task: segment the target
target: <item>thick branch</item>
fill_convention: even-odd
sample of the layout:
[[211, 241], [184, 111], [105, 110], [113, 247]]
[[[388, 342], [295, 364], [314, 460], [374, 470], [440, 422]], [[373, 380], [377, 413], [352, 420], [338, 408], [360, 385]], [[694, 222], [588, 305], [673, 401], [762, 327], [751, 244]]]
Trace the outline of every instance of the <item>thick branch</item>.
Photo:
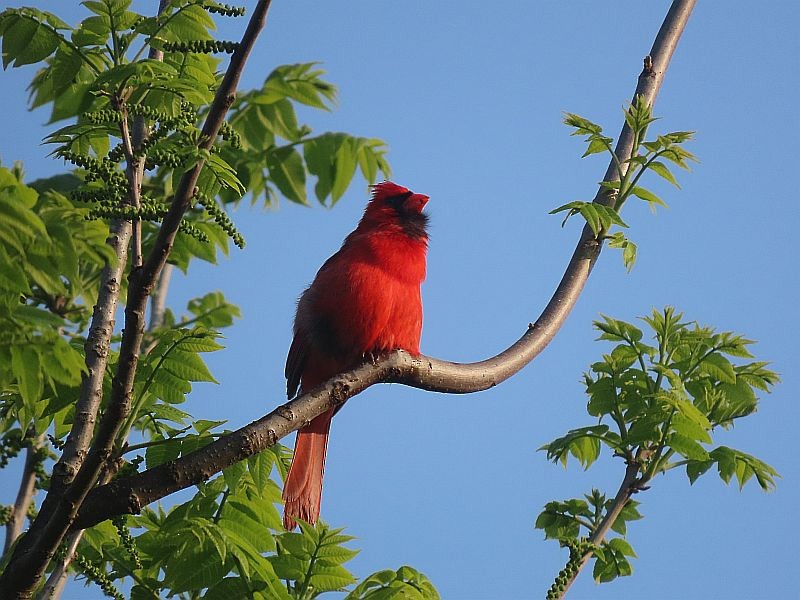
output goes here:
[[128, 245], [131, 234], [131, 224], [127, 221], [115, 221], [112, 225], [107, 243], [111, 246], [116, 262], [103, 268], [97, 302], [94, 308], [89, 334], [84, 347], [86, 370], [82, 377], [80, 394], [75, 406], [73, 426], [67, 439], [60, 459], [53, 467], [49, 491], [44, 500], [37, 517], [14, 554], [27, 552], [49, 522], [63, 495], [83, 463], [93, 436], [96, 418], [102, 398], [102, 386], [108, 358], [110, 341], [115, 325], [115, 317], [120, 289], [120, 284], [127, 258]]
[[[137, 513], [147, 504], [207, 479], [234, 463], [262, 451], [326, 410], [341, 403], [378, 382], [395, 382], [431, 391], [454, 393], [468, 393], [490, 388], [511, 377], [535, 358], [553, 339], [574, 306], [599, 255], [602, 244], [586, 225], [561, 281], [543, 312], [516, 343], [495, 357], [472, 364], [458, 364], [422, 356], [416, 358], [397, 350], [374, 364], [368, 363], [331, 379], [322, 386], [291, 401], [258, 420], [193, 453], [141, 473], [94, 489], [87, 498], [74, 524], [76, 528], [87, 527], [119, 514]], [[696, 0], [676, 0], [667, 14], [640, 75], [634, 97], [641, 96], [652, 106], [662, 83], [668, 64]], [[633, 151], [633, 135], [626, 124], [622, 130], [615, 151], [621, 161], [627, 160]], [[607, 182], [616, 179], [616, 167], [612, 160], [605, 175]], [[601, 187], [594, 201], [609, 202]]]
[[[133, 269], [130, 274], [125, 316], [125, 326], [121, 344], [118, 370], [112, 383], [111, 397], [86, 458], [68, 488], [61, 494], [48, 494], [49, 508], [45, 519], [39, 519], [13, 555], [0, 581], [0, 598], [29, 598], [61, 540], [71, 525], [86, 495], [97, 480], [103, 464], [110, 456], [113, 444], [130, 409], [130, 400], [144, 329], [146, 304], [149, 295], [168, 257], [183, 215], [190, 206], [196, 184], [205, 162], [201, 160], [182, 177], [169, 211], [163, 221], [153, 249], [142, 267]], [[265, 22], [270, 0], [260, 0], [254, 10], [240, 44], [235, 52], [210, 109], [202, 131], [201, 149], [207, 150], [213, 145], [228, 109], [234, 101], [236, 89], [245, 63]], [[116, 295], [108, 304], [98, 302], [98, 307], [116, 306]], [[126, 227], [125, 250], [130, 236], [130, 223], [124, 223]], [[109, 337], [113, 326], [113, 310], [110, 315]], [[105, 366], [104, 362], [98, 376], [101, 384]], [[97, 386], [96, 394], [98, 404], [102, 387]], [[87, 447], [93, 430], [87, 429]], [[93, 421], [97, 405], [91, 413]], [[119, 269], [126, 263], [122, 259]], [[107, 355], [107, 341], [104, 346]], [[89, 350], [87, 343], [87, 362]]]

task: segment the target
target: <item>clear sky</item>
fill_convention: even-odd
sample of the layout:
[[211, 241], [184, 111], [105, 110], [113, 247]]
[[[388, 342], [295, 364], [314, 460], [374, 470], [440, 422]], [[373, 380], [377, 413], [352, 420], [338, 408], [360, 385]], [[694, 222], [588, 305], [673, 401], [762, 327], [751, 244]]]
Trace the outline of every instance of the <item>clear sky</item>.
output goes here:
[[[628, 538], [638, 554], [632, 576], [598, 587], [585, 572], [571, 591], [570, 598], [786, 598], [798, 596], [794, 516], [800, 488], [796, 446], [798, 421], [797, 232], [797, 114], [800, 7], [792, 0], [768, 2], [699, 2], [668, 72], [655, 112], [663, 118], [652, 131], [697, 130], [697, 141], [687, 147], [702, 160], [692, 173], [679, 173], [682, 191], [649, 180], [671, 207], [655, 215], [632, 201], [624, 210], [630, 236], [639, 246], [639, 259], [631, 275], [624, 270], [618, 251], [605, 250], [572, 316], [550, 347], [516, 378], [490, 391], [464, 396], [435, 395], [397, 385], [377, 387], [350, 401], [333, 423], [325, 481], [323, 518], [357, 536], [362, 552], [350, 565], [357, 575], [409, 563], [429, 576], [446, 599], [541, 598], [567, 556], [532, 525], [548, 500], [578, 497], [596, 486], [613, 496], [625, 468], [606, 454], [590, 471], [551, 465], [537, 448], [571, 428], [590, 424], [579, 376], [609, 346], [596, 342], [591, 323], [602, 313], [629, 320], [666, 304], [676, 305], [689, 318], [758, 340], [755, 355], [772, 362], [784, 380], [753, 415], [716, 439], [772, 463], [782, 475], [775, 493], [725, 486], [712, 471], [691, 487], [682, 472], [673, 471], [638, 496], [645, 519], [630, 525]], [[610, 136], [619, 133], [622, 112], [669, 2], [573, 1], [518, 2], [343, 0], [274, 0], [266, 29], [247, 68], [242, 87], [255, 87], [278, 64], [320, 60], [341, 94], [334, 113], [306, 115], [316, 131], [338, 130], [387, 140], [395, 181], [430, 196], [431, 236], [422, 351], [457, 362], [491, 356], [516, 340], [547, 302], [566, 265], [580, 230], [577, 219], [562, 230], [547, 210], [574, 199], [590, 200], [606, 167], [606, 158], [579, 159], [584, 147], [560, 122], [563, 111], [575, 112], [602, 124]], [[197, 416], [228, 419], [231, 427], [249, 422], [283, 401], [283, 369], [296, 297], [359, 219], [367, 188], [359, 181], [332, 210], [281, 203], [275, 210], [241, 209], [234, 216], [249, 245], [215, 268], [200, 266], [172, 286], [170, 305], [182, 309], [187, 299], [218, 288], [243, 309], [244, 319], [226, 333], [228, 349], [208, 359], [221, 385], [197, 386], [186, 407]], [[1, 73], [0, 156], [5, 165], [21, 158], [31, 179], [65, 170], [40, 144], [48, 113], [23, 109], [31, 68]], [[75, 23], [83, 11], [71, 4], [28, 0]], [[69, 598], [99, 598], [98, 590], [74, 586]], [[235, 19], [224, 31], [236, 38], [244, 23]], [[2, 490], [13, 483], [3, 472]]]

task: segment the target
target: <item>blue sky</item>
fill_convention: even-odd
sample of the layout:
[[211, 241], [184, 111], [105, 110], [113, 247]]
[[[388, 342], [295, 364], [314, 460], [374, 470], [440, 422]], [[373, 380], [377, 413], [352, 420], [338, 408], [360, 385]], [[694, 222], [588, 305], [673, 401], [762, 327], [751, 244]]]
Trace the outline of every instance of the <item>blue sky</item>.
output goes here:
[[[629, 275], [617, 251], [605, 250], [572, 316], [550, 347], [517, 377], [493, 390], [465, 396], [431, 394], [396, 385], [376, 387], [349, 402], [334, 421], [326, 471], [323, 518], [357, 536], [362, 552], [350, 565], [358, 575], [407, 563], [428, 574], [446, 599], [542, 597], [567, 555], [532, 526], [537, 514], [548, 500], [578, 497], [595, 486], [613, 495], [625, 468], [606, 454], [589, 472], [552, 465], [535, 449], [571, 428], [590, 424], [579, 376], [608, 346], [596, 342], [591, 323], [601, 313], [628, 320], [670, 303], [691, 319], [758, 340], [755, 355], [772, 363], [784, 380], [763, 402], [758, 413], [715, 439], [765, 459], [781, 473], [777, 491], [767, 495], [749, 484], [741, 493], [709, 473], [692, 487], [676, 469], [638, 497], [645, 519], [630, 525], [628, 538], [638, 553], [633, 576], [599, 586], [584, 572], [569, 598], [784, 598], [798, 595], [792, 518], [800, 485], [796, 446], [798, 376], [796, 234], [798, 224], [796, 148], [800, 7], [785, 0], [753, 8], [748, 2], [699, 2], [671, 65], [654, 112], [663, 118], [652, 131], [697, 130], [697, 140], [688, 147], [702, 160], [691, 173], [679, 173], [682, 191], [648, 181], [671, 207], [655, 215], [631, 201], [623, 212], [640, 257]], [[562, 228], [548, 210], [573, 199], [590, 200], [606, 167], [605, 158], [579, 159], [584, 147], [560, 122], [563, 111], [578, 112], [617, 136], [622, 112], [669, 2], [427, 2], [274, 0], [266, 29], [247, 68], [242, 87], [256, 87], [275, 65], [320, 60], [341, 93], [334, 113], [304, 115], [317, 131], [338, 130], [387, 140], [395, 181], [428, 195], [432, 223], [422, 351], [455, 362], [491, 356], [515, 340], [546, 304], [566, 265], [580, 230], [577, 220]], [[218, 288], [242, 308], [245, 317], [226, 333], [226, 349], [208, 360], [221, 385], [196, 386], [187, 408], [197, 416], [226, 419], [235, 427], [255, 419], [283, 400], [283, 369], [295, 299], [358, 220], [366, 198], [366, 187], [359, 181], [332, 210], [281, 203], [275, 210], [239, 209], [234, 218], [249, 244], [216, 267], [200, 266], [172, 286], [170, 305], [182, 309], [187, 299]], [[2, 73], [2, 163], [23, 160], [30, 179], [64, 171], [63, 163], [45, 157], [46, 112], [24, 110], [30, 68]], [[74, 586], [69, 598], [96, 598], [99, 592]], [[75, 23], [83, 11], [71, 5], [58, 14]], [[233, 20], [223, 31], [236, 38], [244, 22]], [[54, 11], [54, 2], [30, 2]], [[1, 473], [4, 490], [13, 483]]]

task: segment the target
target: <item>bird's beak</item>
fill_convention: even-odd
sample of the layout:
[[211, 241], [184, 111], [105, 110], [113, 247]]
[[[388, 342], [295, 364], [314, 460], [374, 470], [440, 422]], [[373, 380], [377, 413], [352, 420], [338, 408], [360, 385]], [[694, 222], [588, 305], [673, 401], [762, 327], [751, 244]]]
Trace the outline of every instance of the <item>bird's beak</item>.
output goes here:
[[422, 194], [413, 194], [407, 202], [407, 205], [414, 210], [418, 212], [422, 212], [430, 197]]

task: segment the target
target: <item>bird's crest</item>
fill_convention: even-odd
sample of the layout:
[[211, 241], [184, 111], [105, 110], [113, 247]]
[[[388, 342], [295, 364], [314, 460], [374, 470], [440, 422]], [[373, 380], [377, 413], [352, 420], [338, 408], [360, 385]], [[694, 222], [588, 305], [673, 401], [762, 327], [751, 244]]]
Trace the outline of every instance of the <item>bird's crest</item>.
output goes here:
[[371, 186], [372, 192], [371, 200], [388, 198], [394, 196], [398, 196], [404, 194], [410, 194], [411, 192], [406, 188], [390, 181], [385, 181]]

